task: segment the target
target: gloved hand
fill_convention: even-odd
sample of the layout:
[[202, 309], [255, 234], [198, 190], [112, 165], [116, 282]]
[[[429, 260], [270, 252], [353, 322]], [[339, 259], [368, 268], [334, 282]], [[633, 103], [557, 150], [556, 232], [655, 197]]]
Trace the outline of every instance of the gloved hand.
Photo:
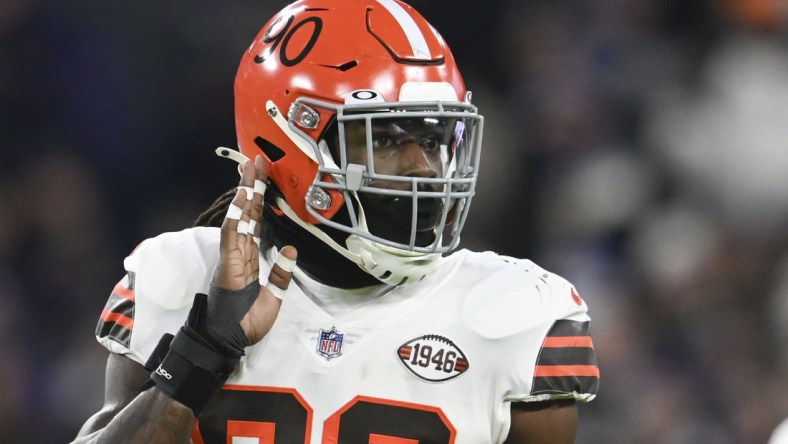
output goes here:
[[267, 176], [263, 160], [259, 156], [254, 163], [247, 161], [241, 167], [242, 176], [238, 191], [230, 206], [221, 228], [220, 257], [208, 295], [197, 294], [185, 325], [169, 344], [169, 351], [153, 372], [151, 378], [157, 387], [174, 399], [191, 408], [197, 414], [215, 391], [221, 386], [236, 366], [246, 347], [259, 341], [271, 328], [280, 308], [282, 297], [290, 282], [297, 253], [294, 247], [288, 246], [282, 249], [268, 277], [268, 285], [261, 285], [259, 273], [259, 251], [263, 198]]
[[221, 254], [208, 297], [204, 331], [209, 341], [215, 342], [217, 346], [232, 352], [242, 351], [244, 347], [258, 342], [270, 329], [278, 313], [283, 292], [288, 288], [292, 275], [292, 268], [297, 255], [296, 249], [290, 246], [283, 248], [268, 278], [269, 285], [261, 286], [259, 280], [259, 240], [263, 210], [263, 198], [267, 173], [262, 157], [258, 156], [253, 164], [247, 162], [242, 165], [242, 177], [238, 192], [222, 225], [220, 248]]

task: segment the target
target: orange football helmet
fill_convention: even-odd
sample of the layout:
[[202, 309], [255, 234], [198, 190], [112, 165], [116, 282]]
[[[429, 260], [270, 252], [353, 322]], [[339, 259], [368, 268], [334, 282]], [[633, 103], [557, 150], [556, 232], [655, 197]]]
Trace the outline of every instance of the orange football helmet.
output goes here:
[[[235, 81], [235, 110], [239, 150], [249, 159], [262, 154], [268, 163], [269, 177], [281, 194], [276, 204], [285, 214], [382, 281], [398, 284], [422, 278], [435, 258], [457, 246], [475, 188], [481, 145], [483, 118], [477, 113], [447, 43], [417, 11], [398, 0], [302, 0], [285, 7], [264, 26], [242, 57]], [[414, 127], [441, 128], [432, 145], [440, 148], [441, 165], [435, 174], [400, 174], [386, 170], [376, 160], [381, 141], [374, 129], [389, 126]], [[351, 124], [364, 129], [367, 136], [360, 139], [368, 155], [360, 162], [348, 153]], [[323, 224], [349, 234], [343, 246], [318, 227]], [[387, 224], [371, 221], [372, 214], [400, 226], [394, 233], [382, 227]]]

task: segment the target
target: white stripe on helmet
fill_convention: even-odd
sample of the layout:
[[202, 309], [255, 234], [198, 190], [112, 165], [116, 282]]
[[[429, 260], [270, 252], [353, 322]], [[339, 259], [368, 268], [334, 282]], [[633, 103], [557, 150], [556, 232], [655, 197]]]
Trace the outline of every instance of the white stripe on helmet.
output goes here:
[[413, 18], [402, 8], [402, 6], [393, 0], [377, 0], [381, 5], [387, 9], [400, 25], [408, 40], [412, 48], [414, 57], [428, 59], [432, 58], [428, 45], [424, 37]]

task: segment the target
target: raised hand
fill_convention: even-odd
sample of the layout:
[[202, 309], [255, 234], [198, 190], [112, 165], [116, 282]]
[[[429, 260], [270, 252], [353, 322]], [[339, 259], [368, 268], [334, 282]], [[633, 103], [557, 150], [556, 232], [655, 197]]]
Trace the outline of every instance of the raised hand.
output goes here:
[[[282, 297], [292, 278], [292, 269], [297, 253], [294, 247], [288, 246], [283, 248], [268, 277], [268, 285], [261, 286], [259, 280], [259, 238], [262, 226], [263, 199], [267, 177], [266, 165], [259, 155], [254, 162], [246, 161], [241, 166], [241, 179], [238, 190], [221, 228], [220, 259], [212, 283], [211, 293], [208, 299], [207, 321], [210, 336], [219, 335], [232, 342], [234, 347], [251, 345], [259, 341], [270, 329], [278, 313]], [[237, 330], [236, 326], [226, 324], [238, 321], [246, 340], [246, 345], [237, 334], [233, 335], [228, 330]], [[213, 322], [212, 315], [222, 318]], [[232, 311], [232, 316], [227, 312]]]
[[198, 414], [212, 395], [228, 378], [245, 352], [245, 348], [259, 341], [271, 328], [278, 314], [282, 297], [290, 282], [296, 254], [295, 247], [286, 247], [282, 249], [269, 275], [267, 285], [261, 286], [259, 274], [259, 248], [266, 175], [266, 168], [260, 156], [254, 162], [246, 161], [241, 165], [242, 176], [238, 191], [229, 208], [221, 228], [220, 256], [208, 295], [197, 293], [186, 323], [174, 337], [165, 335], [162, 343], [169, 347], [169, 351], [150, 377], [161, 391]]

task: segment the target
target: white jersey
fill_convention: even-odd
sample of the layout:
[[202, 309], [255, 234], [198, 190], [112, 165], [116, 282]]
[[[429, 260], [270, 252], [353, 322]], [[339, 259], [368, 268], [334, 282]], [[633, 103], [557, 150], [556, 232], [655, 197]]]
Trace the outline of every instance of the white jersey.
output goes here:
[[[348, 291], [320, 285], [297, 269], [274, 326], [261, 342], [248, 348], [236, 370], [202, 412], [193, 440], [198, 443], [428, 443], [501, 443], [507, 436], [510, 423], [510, 403], [566, 398], [588, 401], [595, 396], [599, 374], [588, 329], [587, 307], [568, 281], [525, 260], [461, 250], [441, 260], [435, 271], [418, 283]], [[185, 321], [195, 293], [207, 293], [219, 253], [219, 229], [195, 228], [146, 240], [124, 262], [127, 274], [114, 290], [97, 326], [97, 339], [110, 350], [144, 364], [163, 333], [176, 333]], [[271, 253], [260, 256], [266, 276], [271, 263]]]

